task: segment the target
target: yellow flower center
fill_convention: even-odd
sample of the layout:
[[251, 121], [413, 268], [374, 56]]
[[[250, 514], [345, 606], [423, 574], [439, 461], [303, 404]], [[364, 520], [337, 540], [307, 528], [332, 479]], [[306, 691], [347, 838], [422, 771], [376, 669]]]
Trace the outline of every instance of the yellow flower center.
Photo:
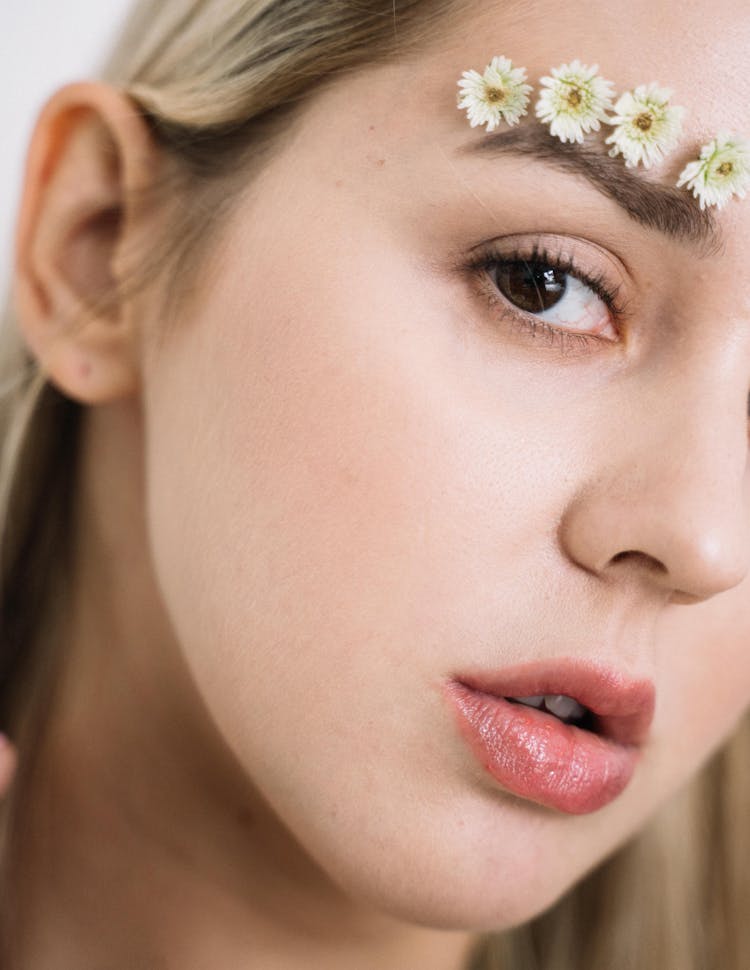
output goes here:
[[489, 86], [486, 89], [486, 100], [492, 103], [499, 103], [505, 100], [506, 94], [501, 88]]
[[643, 112], [634, 119], [634, 125], [643, 132], [649, 131], [653, 125], [653, 116], [648, 112]]
[[574, 86], [566, 95], [566, 99], [571, 107], [579, 107], [583, 100], [583, 95], [580, 89]]
[[719, 165], [717, 169], [717, 173], [722, 176], [728, 176], [733, 172], [734, 166], [731, 161], [724, 161]]

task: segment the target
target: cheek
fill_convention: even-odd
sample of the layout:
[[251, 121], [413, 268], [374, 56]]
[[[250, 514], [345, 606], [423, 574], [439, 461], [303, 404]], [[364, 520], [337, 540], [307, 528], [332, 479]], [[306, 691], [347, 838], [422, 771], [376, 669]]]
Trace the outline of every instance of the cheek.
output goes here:
[[[551, 442], [543, 426], [548, 403], [530, 409], [522, 377], [506, 372], [504, 393], [488, 394], [487, 365], [469, 348], [427, 285], [397, 263], [385, 263], [375, 250], [352, 263], [343, 251], [318, 262], [270, 253], [264, 272], [248, 278], [245, 266], [224, 274], [175, 339], [151, 383], [149, 414], [151, 520], [164, 566], [179, 594], [186, 643], [215, 642], [218, 628], [224, 648], [238, 652], [232, 664], [251, 664], [255, 676], [305, 680], [307, 702], [314, 701], [313, 686], [331, 664], [359, 676], [358, 665], [400, 666], [406, 657], [455, 664], [472, 653], [435, 654], [435, 642], [452, 622], [458, 643], [467, 636], [466, 617], [477, 617], [477, 636], [484, 627], [481, 611], [495, 611], [526, 558], [531, 564], [560, 503], [559, 466], [549, 455], [572, 452], [568, 441]], [[196, 649], [195, 661], [209, 682], [215, 677], [214, 652]], [[290, 286], [287, 263], [299, 266]]]
[[674, 779], [678, 784], [697, 768], [729, 734], [750, 703], [750, 582], [749, 576], [739, 586], [704, 603], [688, 607], [674, 607], [665, 612], [657, 633], [660, 700], [654, 727], [654, 741], [662, 755], [655, 767], [665, 779]]
[[[439, 898], [452, 874], [455, 894], [472, 918], [494, 920], [511, 886], [501, 873], [532, 866], [537, 850], [520, 838], [488, 850], [490, 832], [497, 841], [497, 802], [473, 795], [463, 774], [466, 755], [437, 690], [445, 677], [508, 645], [508, 662], [524, 649], [524, 630], [546, 612], [546, 587], [534, 583], [560, 499], [559, 466], [548, 458], [558, 450], [577, 459], [568, 441], [552, 444], [513, 371], [506, 373], [506, 430], [498, 423], [497, 402], [487, 391], [486, 365], [465, 347], [432, 294], [404, 270], [368, 259], [365, 274], [341, 257], [341, 277], [307, 263], [291, 288], [282, 274], [226, 273], [182, 327], [151, 376], [148, 394], [148, 515], [159, 582], [188, 665], [222, 735], [277, 813], [323, 866], [382, 899], [425, 906], [414, 915], [446, 920], [459, 904]], [[530, 907], [550, 900], [561, 884], [546, 865], [541, 889], [513, 890], [513, 906]], [[409, 856], [428, 900], [423, 900], [398, 861]], [[390, 873], [383, 864], [383, 844], [392, 845]], [[388, 298], [371, 281], [388, 280]], [[272, 255], [269, 266], [285, 265]]]
[[[431, 310], [409, 274], [369, 258], [354, 267], [340, 258], [314, 265], [301, 259], [293, 288], [281, 271], [250, 279], [237, 271], [222, 279], [173, 345], [152, 385], [149, 469], [151, 516], [157, 549], [182, 637], [203, 684], [216, 683], [219, 651], [226, 652], [224, 668], [244, 674], [239, 680], [227, 680], [222, 706], [244, 721], [247, 701], [269, 691], [269, 704], [282, 681], [289, 700], [298, 690], [309, 718], [331, 720], [326, 687], [334, 669], [339, 683], [381, 682], [399, 668], [428, 663], [434, 674], [462, 657], [434, 652], [448, 625], [467, 615], [466, 597], [478, 597], [507, 567], [509, 547], [523, 547], [532, 526], [524, 509], [538, 481], [531, 468], [520, 471], [515, 456], [524, 427], [514, 420], [504, 448], [488, 418], [484, 430], [455, 363], [456, 337]], [[399, 300], [385, 298], [371, 282], [385, 280]], [[403, 309], [427, 304], [424, 320]], [[477, 546], [477, 536], [486, 536], [487, 556]], [[283, 266], [285, 261], [271, 257], [269, 266]]]

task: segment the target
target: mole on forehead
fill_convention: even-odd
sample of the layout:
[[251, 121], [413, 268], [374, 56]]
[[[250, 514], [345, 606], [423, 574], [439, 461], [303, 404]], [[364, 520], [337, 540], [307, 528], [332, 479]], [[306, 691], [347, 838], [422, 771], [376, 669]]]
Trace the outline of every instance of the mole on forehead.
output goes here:
[[507, 155], [533, 157], [562, 171], [583, 176], [600, 192], [617, 203], [633, 220], [647, 228], [656, 230], [672, 238], [700, 245], [704, 256], [714, 252], [722, 245], [719, 229], [712, 213], [700, 209], [686, 193], [674, 187], [650, 180], [622, 165], [621, 161], [610, 157], [604, 147], [595, 143], [578, 144], [563, 143], [541, 126], [531, 125], [487, 134], [480, 140], [473, 140], [459, 148], [458, 153], [492, 157]]

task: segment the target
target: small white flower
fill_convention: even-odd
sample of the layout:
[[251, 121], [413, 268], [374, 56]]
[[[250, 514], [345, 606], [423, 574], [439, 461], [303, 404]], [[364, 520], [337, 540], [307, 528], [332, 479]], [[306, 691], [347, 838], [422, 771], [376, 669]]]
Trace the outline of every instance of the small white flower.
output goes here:
[[605, 142], [614, 146], [609, 153], [612, 157], [622, 154], [627, 167], [635, 167], [641, 161], [646, 169], [658, 162], [675, 147], [680, 137], [685, 108], [668, 105], [672, 92], [653, 83], [639, 86], [633, 91], [623, 94], [614, 106], [615, 115], [608, 122], [617, 126]]
[[546, 89], [542, 93], [535, 107], [536, 116], [543, 122], [550, 125], [550, 133], [564, 142], [583, 142], [584, 134], [600, 128], [600, 122], [608, 120], [607, 111], [613, 108], [614, 87], [613, 83], [598, 76], [598, 65], [587, 66], [576, 60], [552, 70], [552, 76], [543, 77], [540, 82]]
[[503, 119], [509, 125], [514, 125], [525, 115], [532, 87], [525, 83], [526, 72], [524, 68], [513, 68], [510, 60], [502, 56], [495, 56], [482, 75], [474, 70], [464, 72], [458, 83], [459, 88], [458, 107], [466, 110], [471, 127], [486, 124], [488, 132], [494, 131]]
[[702, 147], [699, 159], [688, 164], [680, 175], [677, 183], [678, 187], [686, 185], [700, 201], [700, 209], [713, 205], [720, 209], [735, 195], [744, 198], [750, 186], [750, 142], [741, 137], [723, 132], [718, 135], [710, 142]]

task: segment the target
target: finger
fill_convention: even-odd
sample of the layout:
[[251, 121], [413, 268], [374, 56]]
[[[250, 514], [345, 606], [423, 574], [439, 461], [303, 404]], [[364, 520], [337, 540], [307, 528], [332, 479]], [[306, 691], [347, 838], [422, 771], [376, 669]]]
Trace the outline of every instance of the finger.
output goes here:
[[10, 786], [15, 772], [17, 757], [15, 748], [5, 734], [0, 733], [0, 799], [5, 796]]

